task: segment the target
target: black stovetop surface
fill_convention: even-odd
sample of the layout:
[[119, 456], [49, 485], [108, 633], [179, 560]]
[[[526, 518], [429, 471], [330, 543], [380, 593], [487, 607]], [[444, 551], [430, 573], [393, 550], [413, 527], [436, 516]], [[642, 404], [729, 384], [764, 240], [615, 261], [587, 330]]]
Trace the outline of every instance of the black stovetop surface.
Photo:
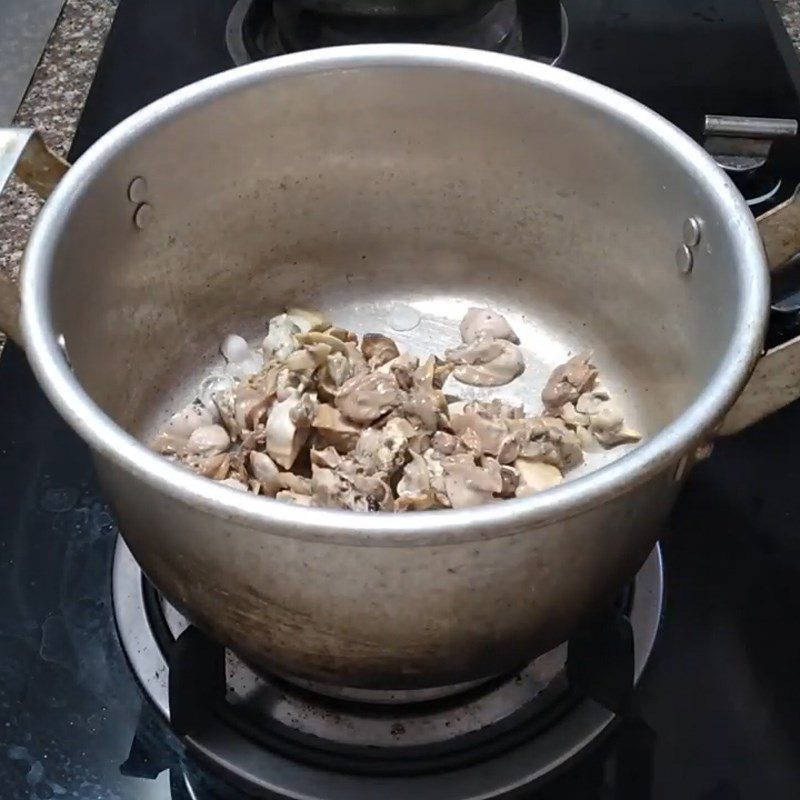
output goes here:
[[[659, 800], [796, 800], [800, 795], [800, 513], [797, 499], [800, 482], [800, 405], [795, 405], [737, 438], [718, 444], [714, 456], [692, 474], [665, 536], [666, 610], [653, 658], [636, 693], [635, 716], [610, 739], [544, 788], [544, 798]], [[86, 800], [188, 800], [184, 772], [206, 788], [197, 797], [234, 797], [232, 792], [203, 774], [144, 700], [121, 652], [112, 617], [109, 576], [116, 530], [111, 513], [98, 495], [88, 451], [53, 411], [35, 383], [21, 351], [9, 344], [0, 360], [0, 796], [6, 800], [64, 797]], [[570, 47], [564, 65], [641, 99], [698, 137], [706, 112], [800, 118], [798, 66], [771, 3], [757, 0], [568, 0]], [[224, 44], [225, 22], [234, 0], [122, 0], [70, 155], [74, 158], [107, 129], [137, 108], [175, 88], [232, 65]], [[797, 184], [800, 173], [799, 143], [783, 143], [775, 153], [786, 188]]]

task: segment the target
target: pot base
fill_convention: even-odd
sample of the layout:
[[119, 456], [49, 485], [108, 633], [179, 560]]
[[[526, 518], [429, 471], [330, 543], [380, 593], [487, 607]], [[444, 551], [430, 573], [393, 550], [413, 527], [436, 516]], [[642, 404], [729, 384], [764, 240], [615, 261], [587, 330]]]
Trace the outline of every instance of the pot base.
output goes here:
[[422, 703], [456, 696], [489, 683], [494, 678], [464, 682], [447, 686], [410, 690], [376, 690], [351, 687], [338, 686], [305, 680], [288, 675], [275, 673], [275, 677], [281, 678], [291, 684], [310, 693], [332, 699], [360, 703], [383, 705], [398, 705]]
[[[427, 690], [425, 697], [388, 693], [345, 699], [346, 688], [335, 699], [312, 691], [315, 687], [255, 673], [230, 652], [219, 650], [220, 668], [224, 662], [225, 688], [200, 726], [193, 727], [183, 741], [196, 756], [257, 796], [301, 796], [331, 800], [355, 797], [367, 776], [387, 785], [381, 796], [391, 800], [410, 796], [460, 799], [503, 796], [520, 787], [533, 785], [584, 749], [612, 725], [615, 715], [571, 688], [565, 671], [567, 645], [560, 645], [514, 675], [473, 686]], [[187, 620], [157, 596], [120, 537], [116, 548], [113, 577], [114, 610], [120, 637], [128, 659], [147, 696], [170, 722], [170, 685], [178, 675], [169, 675], [167, 652], [174, 652], [174, 642], [188, 627]], [[656, 547], [634, 582], [628, 609], [634, 638], [635, 680], [639, 678], [653, 646], [660, 616], [663, 586], [660, 553]], [[192, 654], [187, 682], [196, 681]], [[495, 768], [481, 769], [490, 760]]]

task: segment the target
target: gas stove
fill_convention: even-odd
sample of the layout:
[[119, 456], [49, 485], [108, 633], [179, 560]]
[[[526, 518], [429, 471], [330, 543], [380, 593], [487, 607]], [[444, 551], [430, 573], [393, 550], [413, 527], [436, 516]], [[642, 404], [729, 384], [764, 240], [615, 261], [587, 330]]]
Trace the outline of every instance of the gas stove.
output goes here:
[[[800, 411], [796, 404], [735, 439], [720, 442], [713, 457], [694, 470], [663, 539], [631, 586], [572, 640], [515, 672], [478, 685], [449, 687], [421, 694], [337, 691], [256, 672], [195, 629], [149, 585], [125, 546], [94, 482], [89, 454], [41, 395], [20, 351], [8, 344], [0, 359], [0, 696], [0, 797], [31, 800], [62, 796], [91, 800], [236, 800], [247, 797], [360, 798], [529, 798], [738, 800], [800, 796], [800, 644], [792, 629], [800, 611], [800, 514], [796, 505]], [[275, 0], [121, 0], [73, 146], [73, 160], [117, 121], [170, 90], [237, 64], [300, 49], [347, 42], [414, 40], [483, 47], [552, 63], [603, 82], [653, 107], [700, 141], [732, 175], [757, 213], [786, 198], [800, 181], [800, 68], [776, 12], [768, 0], [487, 0], [429, 17], [342, 14]]]
[[[146, 580], [123, 541], [118, 538], [113, 561], [112, 592], [117, 627], [124, 652], [148, 699], [174, 731], [184, 735], [187, 748], [213, 770], [258, 796], [305, 797], [348, 800], [366, 790], [380, 793], [381, 798], [403, 800], [422, 791], [431, 798], [505, 797], [514, 788], [533, 785], [597, 739], [617, 721], [607, 705], [627, 705], [624, 683], [627, 668], [629, 684], [639, 679], [652, 650], [660, 618], [663, 589], [661, 557], [656, 548], [609, 619], [621, 624], [628, 635], [616, 633], [609, 621], [593, 625], [592, 634], [556, 648], [511, 675], [476, 685], [398, 692], [345, 689], [337, 692], [293, 679], [256, 673], [230, 652], [208, 640], [159, 595]], [[598, 656], [612, 659], [602, 682], [582, 681]]]

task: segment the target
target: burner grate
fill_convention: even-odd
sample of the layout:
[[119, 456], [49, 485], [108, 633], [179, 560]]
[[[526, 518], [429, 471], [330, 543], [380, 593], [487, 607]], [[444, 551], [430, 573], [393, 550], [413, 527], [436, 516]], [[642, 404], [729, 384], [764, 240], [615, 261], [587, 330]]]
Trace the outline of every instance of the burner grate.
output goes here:
[[235, 63], [242, 64], [276, 55], [315, 48], [359, 43], [396, 42], [436, 43], [489, 50], [533, 58], [554, 64], [563, 53], [567, 37], [567, 14], [559, 0], [540, 0], [536, 3], [521, 3], [517, 0], [497, 0], [475, 4], [471, 10], [460, 13], [419, 18], [350, 16], [302, 10], [294, 0], [238, 0], [233, 7], [227, 24], [226, 39], [228, 49]]

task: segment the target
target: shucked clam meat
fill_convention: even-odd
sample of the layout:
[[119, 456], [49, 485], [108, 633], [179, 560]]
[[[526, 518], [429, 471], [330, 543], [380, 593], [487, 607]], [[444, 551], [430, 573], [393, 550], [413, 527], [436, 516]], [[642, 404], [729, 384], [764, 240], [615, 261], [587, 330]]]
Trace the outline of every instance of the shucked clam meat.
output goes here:
[[446, 351], [443, 358], [402, 353], [394, 340], [378, 332], [361, 336], [336, 326], [320, 312], [293, 307], [270, 320], [267, 334], [257, 348], [236, 334], [227, 335], [219, 346], [225, 365], [203, 379], [194, 401], [171, 416], [152, 443], [154, 449], [199, 474], [233, 488], [308, 507], [332, 507], [360, 511], [404, 511], [467, 507], [534, 494], [559, 484], [568, 472], [582, 463], [586, 451], [639, 441], [640, 434], [628, 427], [608, 391], [599, 383], [599, 373], [588, 352], [576, 356], [554, 369], [541, 394], [542, 410], [535, 414], [502, 399], [462, 401], [442, 389], [448, 377], [477, 386], [501, 386], [520, 375], [526, 366], [518, 337], [505, 318], [490, 308], [469, 308], [459, 328], [463, 345]]
[[519, 339], [506, 319], [491, 308], [470, 307], [460, 323], [459, 330], [462, 340], [466, 345], [483, 338], [507, 340], [515, 344], [519, 344]]
[[471, 307], [462, 320], [459, 330], [464, 343], [462, 347], [452, 349], [445, 351], [445, 358], [454, 365], [453, 376], [462, 383], [478, 386], [498, 386], [507, 384], [524, 372], [525, 365], [521, 350], [518, 346], [519, 339], [506, 319], [492, 309]]

